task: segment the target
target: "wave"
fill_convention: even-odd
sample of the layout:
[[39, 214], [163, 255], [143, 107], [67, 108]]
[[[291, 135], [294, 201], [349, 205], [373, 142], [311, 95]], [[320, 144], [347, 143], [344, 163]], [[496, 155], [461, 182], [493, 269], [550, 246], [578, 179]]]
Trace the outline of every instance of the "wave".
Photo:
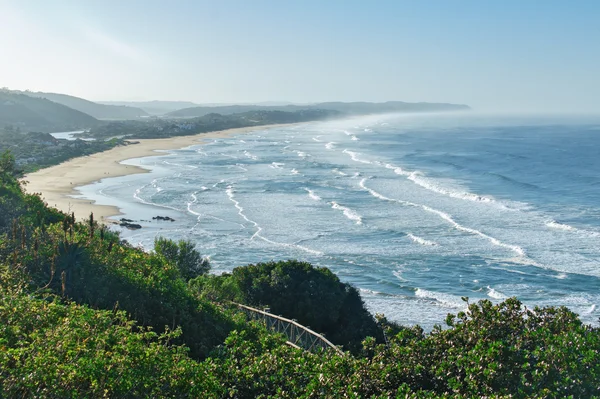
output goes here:
[[335, 209], [343, 211], [344, 216], [350, 220], [354, 221], [356, 224], [361, 225], [362, 223], [362, 217], [357, 213], [351, 209], [347, 207], [340, 205], [337, 202], [333, 201], [331, 203], [333, 209]]
[[269, 166], [272, 168], [275, 169], [282, 169], [285, 164], [286, 163], [272, 162], [273, 163]]
[[149, 184], [151, 184], [154, 189], [155, 187], [156, 192], [158, 193], [162, 191], [164, 189], [157, 184], [158, 180], [159, 179], [155, 179]]
[[546, 223], [546, 226], [553, 229], [572, 232], [577, 233], [591, 237], [600, 237], [600, 232], [582, 229], [563, 223], [557, 221], [553, 219]]
[[353, 141], [359, 141], [359, 138], [357, 136], [353, 135], [351, 137], [352, 142]]
[[197, 201], [198, 199], [196, 195], [199, 192], [197, 191], [196, 191], [191, 194], [192, 200], [193, 201], [188, 202], [187, 205], [187, 211], [192, 214], [198, 217], [198, 221], [201, 214], [193, 210], [192, 207]]
[[244, 167], [246, 165], [239, 163], [238, 162], [235, 166], [240, 169], [244, 171], [248, 171], [248, 169]]
[[496, 177], [499, 179], [518, 186], [521, 187], [529, 188], [538, 190], [540, 187], [534, 184], [519, 181], [504, 175], [496, 173], [491, 172], [487, 172], [488, 175]]
[[244, 154], [245, 156], [253, 160], [258, 160], [258, 157], [257, 156], [252, 154], [246, 150], [245, 149]]
[[415, 292], [415, 296], [419, 298], [428, 299], [440, 304], [446, 307], [458, 309], [465, 309], [468, 305], [461, 298], [450, 294], [443, 293], [431, 291], [419, 288], [417, 288]]
[[412, 172], [405, 171], [403, 168], [393, 165], [388, 163], [384, 165], [385, 168], [393, 170], [395, 174], [403, 176], [410, 176]]
[[308, 194], [310, 198], [316, 201], [320, 201], [322, 198], [315, 193], [311, 190], [307, 188], [303, 188]]
[[533, 265], [537, 265], [537, 263], [528, 258], [524, 250], [519, 246], [505, 243], [476, 229], [464, 226], [455, 221], [452, 216], [444, 212], [425, 205], [387, 197], [366, 186], [365, 183], [368, 178], [363, 178], [360, 183], [359, 186], [370, 193], [370, 194], [379, 199], [391, 202], [395, 202], [401, 204], [414, 207], [418, 207], [426, 211], [437, 215], [444, 220], [452, 225], [455, 229], [479, 236], [488, 240], [494, 245], [508, 249], [514, 252], [522, 259], [526, 260]]
[[316, 250], [311, 249], [301, 245], [284, 243], [273, 241], [257, 233], [254, 235], [265, 242], [275, 245], [280, 246], [302, 250], [302, 251], [310, 253], [314, 255], [322, 256], [323, 252]]
[[471, 193], [467, 192], [463, 192], [451, 190], [442, 187], [434, 183], [429, 179], [423, 176], [421, 172], [417, 171], [411, 173], [407, 178], [412, 181], [416, 184], [428, 190], [444, 195], [454, 198], [467, 200], [477, 202], [492, 203], [497, 202], [492, 198]]
[[366, 160], [358, 158], [359, 153], [354, 152], [347, 149], [346, 149], [342, 152], [349, 155], [353, 161], [362, 163], [367, 164], [372, 164], [373, 162]]
[[297, 175], [301, 173], [296, 169], [295, 168], [291, 170], [291, 174], [293, 175]]
[[490, 298], [501, 300], [507, 299], [508, 297], [504, 294], [501, 292], [500, 292], [489, 286], [486, 287], [488, 291], [487, 294]]
[[551, 228], [568, 231], [577, 231], [577, 228], [574, 227], [567, 224], [560, 223], [554, 220], [549, 221], [551, 222], [546, 223], [546, 226]]
[[493, 198], [488, 196], [484, 196], [468, 192], [452, 190], [447, 189], [435, 183], [430, 179], [424, 176], [423, 172], [419, 171], [410, 171], [406, 170], [401, 167], [387, 163], [382, 165], [386, 168], [393, 170], [395, 174], [406, 177], [409, 180], [423, 188], [453, 198], [485, 203], [492, 203], [498, 205], [504, 209], [510, 209], [502, 204], [500, 204]]
[[337, 143], [334, 142], [330, 142], [325, 145], [325, 147], [326, 149], [331, 150], [335, 148], [335, 144]]
[[335, 168], [331, 171], [341, 176], [347, 176], [347, 174], [343, 172], [336, 168]]
[[438, 244], [436, 242], [430, 241], [420, 237], [416, 236], [411, 233], [408, 233], [407, 236], [408, 237], [414, 242], [425, 246], [437, 246]]
[[146, 200], [141, 197], [140, 196], [142, 189], [148, 185], [145, 185], [135, 190], [134, 195], [133, 193], [133, 198], [144, 204], [162, 208], [169, 209], [181, 212], [181, 209], [174, 207], [166, 205], [158, 204], [151, 201]]
[[302, 151], [301, 151], [295, 150], [297, 151], [294, 151], [298, 156], [302, 158], [306, 158], [306, 157], [310, 156], [310, 155]]
[[402, 271], [400, 270], [397, 270], [392, 272], [392, 274], [399, 280], [403, 282], [406, 282], [409, 281], [402, 276]]
[[252, 224], [256, 228], [256, 232], [251, 236], [250, 240], [257, 238], [265, 242], [275, 245], [287, 247], [296, 248], [315, 255], [323, 255], [323, 253], [300, 245], [283, 243], [279, 242], [273, 241], [261, 235], [262, 227], [255, 221], [250, 219], [246, 216], [244, 212], [244, 208], [240, 204], [240, 202], [235, 199], [235, 192], [234, 187], [230, 185], [227, 189], [226, 193], [230, 201], [234, 203], [235, 208], [238, 209], [238, 214], [246, 221]]
[[316, 142], [321, 142], [323, 141], [318, 138], [322, 136], [315, 136], [317, 137], [313, 137], [312, 140]]

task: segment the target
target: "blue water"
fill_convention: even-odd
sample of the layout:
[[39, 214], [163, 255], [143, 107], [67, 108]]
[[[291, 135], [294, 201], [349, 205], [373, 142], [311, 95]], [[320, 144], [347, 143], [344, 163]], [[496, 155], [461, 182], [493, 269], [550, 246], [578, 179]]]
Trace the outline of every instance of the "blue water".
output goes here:
[[[341, 279], [357, 286], [370, 309], [405, 324], [419, 324], [427, 328], [442, 322], [446, 314], [466, 308], [460, 296], [497, 301], [515, 295], [527, 305], [566, 305], [587, 322], [598, 324], [600, 309], [600, 117], [499, 117], [458, 114], [454, 115], [388, 116], [315, 123], [261, 130], [147, 158], [127, 161], [151, 169], [151, 173], [110, 179], [81, 189], [83, 195], [121, 208], [127, 218], [147, 220], [140, 231], [122, 231], [130, 242], [150, 249], [156, 235], [194, 240], [203, 254], [210, 256], [215, 273], [227, 271], [237, 266], [264, 261], [296, 258], [331, 268]], [[150, 222], [155, 215], [171, 215], [177, 222]]]

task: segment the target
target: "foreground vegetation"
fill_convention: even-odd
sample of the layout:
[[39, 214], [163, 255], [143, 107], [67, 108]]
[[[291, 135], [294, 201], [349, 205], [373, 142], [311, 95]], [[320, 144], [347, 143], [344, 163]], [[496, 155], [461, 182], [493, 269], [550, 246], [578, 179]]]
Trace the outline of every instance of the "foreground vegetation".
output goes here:
[[[468, 305], [468, 310], [447, 317], [445, 328], [437, 327], [428, 334], [418, 327], [400, 327], [379, 316], [376, 321], [367, 313], [357, 292], [326, 269], [295, 261], [262, 263], [234, 269], [232, 273], [218, 277], [206, 275], [209, 265], [189, 243], [158, 239], [155, 252], [146, 253], [127, 244], [90, 218], [87, 223], [74, 223], [74, 217], [46, 207], [38, 196], [24, 194], [16, 176], [14, 159], [7, 153], [0, 160], [0, 397], [95, 397], [128, 398], [147, 397], [258, 398], [325, 398], [454, 397], [581, 398], [600, 397], [600, 330], [586, 325], [566, 308], [526, 308], [514, 298], [495, 305], [488, 301]], [[249, 322], [225, 305], [232, 300], [258, 306], [268, 306], [287, 317], [297, 318], [340, 343], [347, 352], [342, 357], [333, 351], [310, 353], [285, 345], [285, 339]]]

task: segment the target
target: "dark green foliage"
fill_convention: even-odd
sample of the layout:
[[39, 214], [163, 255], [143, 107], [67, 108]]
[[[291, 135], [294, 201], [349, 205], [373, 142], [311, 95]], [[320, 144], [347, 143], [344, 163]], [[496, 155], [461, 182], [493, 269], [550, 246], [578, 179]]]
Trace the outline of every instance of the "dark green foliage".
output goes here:
[[389, 347], [379, 347], [371, 363], [371, 372], [382, 388], [389, 389], [406, 384], [414, 390], [422, 389], [438, 393], [458, 393], [467, 397], [477, 397], [487, 395], [512, 395], [516, 397], [564, 397], [587, 398], [600, 394], [600, 335], [598, 330], [582, 324], [575, 314], [564, 308], [525, 309], [518, 300], [511, 298], [497, 305], [485, 300], [469, 306], [468, 311], [447, 317], [448, 329], [437, 328], [427, 336], [420, 328], [404, 329], [392, 338]]
[[155, 138], [162, 138], [202, 133], [242, 127], [260, 126], [270, 124], [293, 123], [329, 119], [340, 115], [337, 111], [315, 110], [303, 110], [291, 112], [269, 111], [255, 111], [224, 115], [212, 112], [204, 114], [201, 117], [181, 120], [165, 119], [159, 119], [128, 121], [115, 121], [102, 124], [92, 129], [86, 136], [102, 139], [116, 136], [114, 135], [125, 136], [130, 139]]
[[22, 133], [14, 129], [3, 129], [0, 125], [0, 152], [10, 150], [20, 167], [24, 172], [28, 173], [44, 167], [55, 165], [75, 157], [88, 155], [110, 149], [116, 146], [126, 144], [123, 140], [117, 139], [92, 141], [56, 139], [48, 133], [40, 133], [36, 132]]
[[195, 249], [195, 245], [191, 242], [186, 240], [181, 240], [177, 243], [171, 240], [161, 237], [155, 238], [154, 246], [155, 252], [163, 256], [169, 262], [177, 267], [182, 276], [186, 281], [208, 273], [210, 269], [210, 264], [207, 258], [202, 257], [200, 253]]
[[128, 320], [124, 312], [98, 311], [71, 303], [62, 303], [53, 295], [35, 296], [28, 294], [24, 284], [8, 276], [5, 268], [0, 266], [3, 281], [0, 285], [0, 398], [34, 397], [47, 398], [92, 397], [134, 398], [143, 397], [217, 397], [218, 383], [213, 376], [206, 373], [203, 366], [187, 357], [187, 348], [168, 344], [181, 334], [181, 330], [167, 331], [160, 335], [144, 328], [137, 328], [134, 322]]
[[354, 352], [360, 351], [361, 341], [368, 336], [376, 337], [379, 343], [383, 341], [383, 336], [372, 315], [367, 311], [357, 290], [349, 284], [343, 283], [328, 268], [315, 268], [307, 262], [292, 261], [271, 262], [235, 268], [231, 275], [225, 275], [216, 279], [231, 281], [204, 285], [214, 298], [219, 296], [213, 292], [217, 286], [226, 288], [222, 299], [231, 300], [252, 306], [269, 307], [271, 312], [295, 320], [317, 332], [324, 334], [330, 341]]

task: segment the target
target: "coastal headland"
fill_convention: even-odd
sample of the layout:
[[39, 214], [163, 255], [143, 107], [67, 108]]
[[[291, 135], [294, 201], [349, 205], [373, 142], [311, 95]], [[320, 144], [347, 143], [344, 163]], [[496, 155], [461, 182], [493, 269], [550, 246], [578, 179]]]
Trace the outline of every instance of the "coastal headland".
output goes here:
[[87, 219], [93, 211], [96, 220], [103, 222], [110, 222], [110, 218], [121, 214], [119, 209], [114, 206], [96, 204], [94, 200], [76, 198], [72, 196], [79, 194], [77, 188], [103, 179], [148, 172], [148, 170], [140, 167], [120, 163], [129, 159], [160, 155], [159, 151], [180, 149], [194, 145], [202, 144], [205, 140], [226, 137], [233, 135], [283, 126], [288, 126], [293, 124], [274, 124], [222, 130], [186, 136], [159, 139], [146, 139], [132, 140], [129, 145], [116, 147], [106, 151], [87, 156], [79, 157], [67, 161], [26, 175], [23, 179], [26, 183], [25, 188], [28, 193], [40, 193], [42, 198], [48, 205], [69, 213], [74, 212], [77, 219], [81, 220]]

